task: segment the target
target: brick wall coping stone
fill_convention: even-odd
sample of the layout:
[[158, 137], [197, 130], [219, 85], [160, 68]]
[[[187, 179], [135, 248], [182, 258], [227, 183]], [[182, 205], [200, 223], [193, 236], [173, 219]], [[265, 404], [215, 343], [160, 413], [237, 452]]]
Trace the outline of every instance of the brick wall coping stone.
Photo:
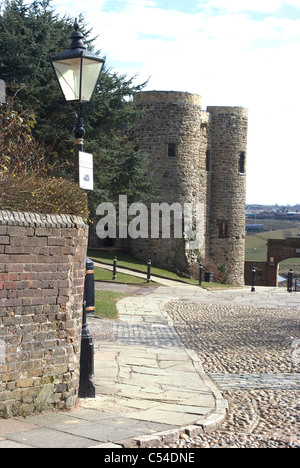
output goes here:
[[69, 228], [82, 228], [86, 227], [86, 225], [81, 217], [76, 216], [72, 215], [58, 214], [51, 214], [31, 213], [10, 211], [6, 211], [0, 210], [0, 225], [18, 226], [33, 227], [46, 227]]

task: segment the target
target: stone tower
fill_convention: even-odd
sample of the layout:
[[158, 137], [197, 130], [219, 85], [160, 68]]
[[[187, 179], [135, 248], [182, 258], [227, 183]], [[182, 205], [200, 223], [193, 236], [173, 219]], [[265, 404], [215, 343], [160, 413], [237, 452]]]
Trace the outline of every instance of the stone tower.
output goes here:
[[217, 263], [227, 265], [230, 276], [231, 282], [239, 285], [244, 283], [245, 239], [245, 215], [246, 193], [246, 162], [247, 144], [248, 110], [238, 107], [207, 107], [210, 117], [210, 124], [211, 166], [211, 188], [209, 222], [209, 246], [208, 255]]
[[[234, 284], [243, 284], [244, 245], [245, 233], [245, 170], [247, 127], [247, 110], [240, 108], [210, 107], [207, 112], [201, 110], [201, 96], [180, 92], [161, 92], [153, 91], [139, 93], [134, 100], [135, 107], [142, 111], [142, 116], [134, 137], [140, 151], [148, 153], [156, 187], [153, 201], [157, 203], [178, 204], [183, 207], [188, 203], [198, 207], [197, 238], [192, 244], [184, 234], [181, 238], [164, 238], [160, 235], [154, 238], [149, 235], [147, 239], [140, 238], [131, 240], [131, 250], [134, 255], [145, 260], [151, 258], [156, 265], [175, 270], [184, 271], [200, 256], [203, 261], [210, 256], [216, 263], [227, 264], [231, 280]], [[161, 235], [162, 227], [160, 223], [159, 231]]]
[[[185, 203], [200, 203], [202, 208], [201, 219], [201, 228], [202, 232], [197, 248], [203, 258], [205, 254], [205, 240], [206, 218], [205, 210], [207, 197], [206, 191], [207, 181], [207, 176], [205, 164], [205, 151], [203, 152], [201, 121], [201, 96], [178, 92], [143, 92], [135, 97], [134, 105], [145, 112], [136, 135], [136, 140], [140, 151], [148, 153], [151, 164], [151, 170], [156, 184], [155, 199], [156, 203], [179, 204], [183, 207]], [[131, 251], [140, 258], [151, 258], [153, 262], [163, 267], [183, 271], [187, 270], [192, 257], [197, 258], [181, 235], [180, 240], [172, 235], [170, 239], [163, 238], [160, 234], [159, 238], [139, 239], [131, 241]]]

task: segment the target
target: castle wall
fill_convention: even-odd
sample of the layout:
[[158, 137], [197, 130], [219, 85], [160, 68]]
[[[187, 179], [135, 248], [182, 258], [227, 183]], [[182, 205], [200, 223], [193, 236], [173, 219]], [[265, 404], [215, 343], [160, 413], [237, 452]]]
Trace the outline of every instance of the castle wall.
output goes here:
[[149, 239], [131, 239], [131, 250], [134, 255], [145, 260], [149, 258], [157, 265], [172, 269], [184, 271], [200, 257], [202, 261], [210, 257], [217, 264], [226, 264], [232, 284], [244, 284], [245, 228], [246, 176], [246, 165], [248, 114], [246, 109], [238, 107], [208, 107], [206, 112], [201, 109], [201, 97], [193, 94], [177, 92], [159, 92], [154, 91], [137, 94], [134, 101], [136, 108], [143, 111], [141, 122], [136, 131], [135, 138], [140, 150], [150, 155], [151, 167], [156, 187], [154, 202], [161, 203], [192, 203], [200, 208], [200, 218], [198, 222], [198, 243], [193, 245], [185, 238], [177, 239], [151, 238], [149, 232]]
[[211, 160], [211, 190], [209, 232], [209, 255], [216, 263], [226, 264], [229, 272], [232, 284], [244, 285], [245, 236], [246, 173], [247, 132], [248, 128], [248, 113], [246, 109], [237, 107], [208, 107], [211, 117], [210, 127], [212, 151]]
[[202, 252], [201, 261], [205, 261], [205, 259], [209, 254], [209, 244], [210, 240], [209, 233], [209, 225], [211, 198], [211, 176], [212, 154], [211, 134], [210, 127], [210, 120], [211, 118], [209, 112], [202, 111], [201, 122], [201, 137], [200, 156], [201, 160], [205, 162], [205, 181], [206, 189], [205, 212], [205, 218], [206, 222], [205, 227], [205, 236], [204, 240], [205, 246]]
[[[136, 137], [140, 151], [148, 153], [150, 157], [152, 172], [156, 183], [155, 202], [160, 203], [166, 202], [170, 205], [177, 202], [183, 206], [186, 203], [201, 204], [201, 230], [200, 243], [197, 247], [203, 257], [205, 248], [206, 212], [206, 204], [207, 196], [206, 192], [207, 178], [205, 163], [205, 153], [202, 148], [202, 127], [201, 96], [178, 92], [143, 92], [135, 97], [134, 105], [139, 109], [143, 109], [145, 113], [137, 132]], [[155, 264], [178, 270], [187, 270], [189, 263], [189, 257], [194, 255], [189, 249], [189, 244], [180, 239], [137, 239], [131, 242], [131, 252], [143, 259], [150, 258]]]

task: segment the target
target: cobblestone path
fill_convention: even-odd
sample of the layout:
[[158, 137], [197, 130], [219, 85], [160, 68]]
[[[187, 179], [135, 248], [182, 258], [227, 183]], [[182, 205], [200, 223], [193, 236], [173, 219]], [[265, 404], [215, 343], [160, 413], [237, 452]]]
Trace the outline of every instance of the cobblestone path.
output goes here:
[[261, 374], [257, 375], [251, 374], [226, 374], [210, 373], [209, 376], [217, 383], [221, 390], [245, 390], [256, 389], [291, 390], [300, 390], [300, 374]]
[[94, 341], [101, 341], [114, 342], [118, 344], [126, 344], [141, 345], [166, 348], [175, 347], [182, 347], [184, 346], [179, 336], [176, 331], [175, 327], [171, 326], [157, 326], [133, 324], [124, 322], [117, 322], [99, 319], [92, 317], [88, 317], [89, 329], [93, 335]]
[[218, 304], [208, 304], [174, 301], [167, 304], [167, 309], [185, 346], [197, 351], [205, 371], [219, 387], [229, 402], [229, 410], [228, 417], [219, 430], [211, 435], [205, 435], [183, 441], [176, 446], [191, 447], [288, 448], [300, 446], [300, 314], [298, 308], [263, 308], [252, 306], [242, 306]]
[[114, 323], [113, 331], [116, 337], [116, 342], [119, 344], [131, 344], [164, 347], [183, 347], [182, 342], [174, 327], [170, 326], [154, 326], [123, 323]]

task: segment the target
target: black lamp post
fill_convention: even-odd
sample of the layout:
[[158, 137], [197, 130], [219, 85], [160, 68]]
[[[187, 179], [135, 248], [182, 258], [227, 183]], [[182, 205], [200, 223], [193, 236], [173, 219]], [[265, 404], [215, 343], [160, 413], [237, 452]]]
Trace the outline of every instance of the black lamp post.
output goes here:
[[70, 37], [72, 40], [69, 49], [62, 52], [51, 58], [51, 63], [55, 73], [62, 92], [67, 102], [72, 102], [76, 103], [76, 114], [75, 125], [73, 132], [75, 139], [75, 154], [76, 160], [75, 164], [77, 181], [79, 178], [78, 170], [79, 164], [79, 151], [83, 151], [83, 138], [85, 131], [83, 126], [82, 109], [83, 103], [90, 101], [94, 92], [105, 62], [106, 61], [87, 49], [82, 40], [83, 36], [79, 29], [76, 17], [74, 25], [74, 30]]
[[[72, 40], [69, 49], [58, 54], [51, 58], [51, 63], [66, 101], [76, 103], [76, 114], [75, 125], [73, 132], [75, 139], [75, 158], [76, 178], [79, 183], [79, 152], [83, 150], [83, 137], [85, 133], [82, 116], [82, 104], [90, 101], [95, 90], [99, 78], [104, 65], [105, 61], [95, 54], [87, 50], [86, 46], [82, 43], [83, 35], [79, 31], [79, 26], [75, 18], [74, 30], [71, 36]], [[86, 314], [86, 301], [83, 302], [83, 319], [81, 343], [79, 398], [95, 398], [95, 387], [93, 382], [94, 366], [94, 347], [91, 335], [87, 327]]]

